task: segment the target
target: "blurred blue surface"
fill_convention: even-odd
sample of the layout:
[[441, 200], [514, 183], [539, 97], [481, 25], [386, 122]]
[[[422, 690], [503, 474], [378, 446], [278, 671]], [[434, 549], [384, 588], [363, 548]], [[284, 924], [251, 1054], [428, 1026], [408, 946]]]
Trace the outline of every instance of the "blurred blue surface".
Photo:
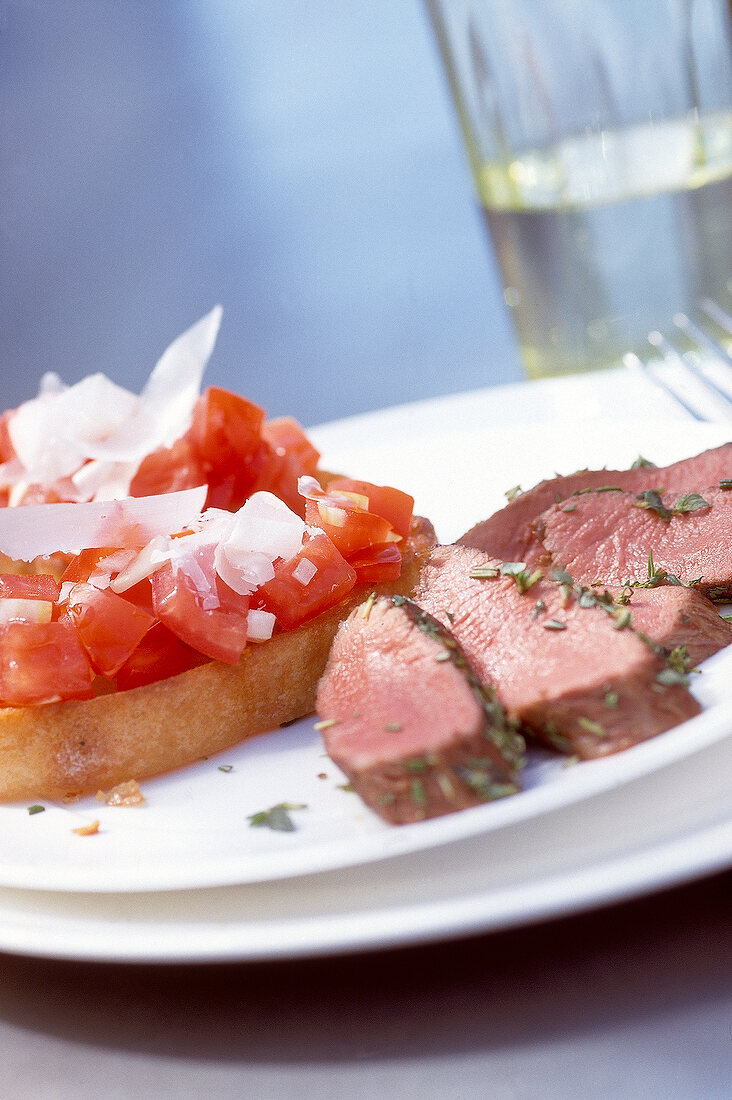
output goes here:
[[166, 344], [219, 300], [225, 320], [206, 380], [239, 390], [275, 414], [290, 412], [309, 424], [388, 405], [520, 378], [518, 359], [491, 252], [474, 203], [468, 167], [425, 11], [418, 0], [123, 0], [0, 0], [0, 356], [5, 408], [34, 394], [41, 372], [55, 368], [69, 383], [96, 369], [137, 390]]

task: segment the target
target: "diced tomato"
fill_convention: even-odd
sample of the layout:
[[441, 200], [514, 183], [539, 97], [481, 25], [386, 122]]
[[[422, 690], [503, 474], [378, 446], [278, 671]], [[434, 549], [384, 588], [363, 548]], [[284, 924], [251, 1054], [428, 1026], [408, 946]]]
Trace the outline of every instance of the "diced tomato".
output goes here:
[[261, 434], [265, 411], [246, 399], [220, 387], [208, 387], [196, 403], [191, 427], [185, 437], [202, 468], [204, 475], [203, 480], [210, 486], [206, 506], [236, 511], [252, 493], [262, 468], [268, 456], [269, 449]]
[[15, 450], [10, 437], [9, 426], [10, 422], [15, 410], [7, 410], [0, 415], [0, 462], [4, 463], [9, 461], [15, 457]]
[[217, 577], [213, 568], [213, 547], [208, 561], [204, 555], [196, 555], [213, 600], [218, 600], [218, 606], [204, 608], [201, 594], [181, 570], [168, 563], [152, 575], [153, 607], [156, 615], [178, 638], [206, 656], [232, 664], [238, 661], [246, 645], [249, 602], [248, 597], [238, 595]]
[[45, 623], [11, 622], [0, 628], [0, 698], [6, 706], [20, 706], [49, 703], [67, 699], [87, 699], [93, 696], [91, 667], [72, 622], [68, 619]]
[[319, 533], [308, 539], [295, 557], [286, 561], [275, 562], [275, 577], [260, 587], [258, 595], [264, 608], [274, 613], [280, 629], [290, 630], [344, 599], [357, 580], [355, 571], [343, 557], [324, 533]]
[[297, 489], [298, 477], [305, 475], [314, 475], [317, 471], [320, 454], [309, 440], [301, 425], [292, 417], [278, 417], [265, 421], [261, 432], [270, 447], [270, 455], [255, 488], [271, 492], [285, 502], [291, 509], [304, 518], [304, 502]]
[[117, 673], [116, 682], [118, 690], [128, 690], [171, 677], [207, 661], [204, 655], [184, 643], [163, 624], [158, 621], [146, 635]]
[[367, 510], [386, 519], [402, 538], [406, 538], [409, 534], [414, 505], [414, 497], [390, 486], [379, 486], [368, 482], [342, 477], [338, 477], [328, 482], [328, 491], [340, 490], [357, 493], [368, 498]]
[[401, 574], [402, 562], [402, 556], [398, 544], [391, 543], [384, 545], [371, 547], [349, 558], [349, 562], [356, 572], [359, 582], [374, 584], [399, 578]]
[[[61, 583], [77, 583], [91, 580], [95, 584], [100, 576], [114, 577], [125, 568], [135, 556], [136, 550], [112, 547], [84, 549], [71, 558], [61, 576]], [[104, 587], [100, 583], [97, 587]]]
[[323, 530], [344, 557], [349, 558], [355, 553], [375, 544], [381, 544], [399, 540], [400, 536], [395, 532], [387, 520], [373, 513], [363, 510], [350, 501], [347, 496], [336, 493], [329, 493], [317, 500], [306, 500], [305, 520], [310, 524]]
[[60, 585], [51, 574], [0, 574], [0, 598], [26, 599], [47, 601], [53, 603], [57, 601], [60, 593]]
[[146, 577], [121, 593], [124, 599], [145, 611], [154, 616], [154, 611], [152, 597], [151, 577]]
[[109, 589], [99, 589], [88, 583], [77, 583], [68, 596], [68, 613], [76, 627], [79, 638], [95, 670], [108, 678], [113, 678], [156, 621], [154, 616]]
[[136, 497], [153, 495], [193, 488], [206, 483], [207, 478], [204, 464], [196, 454], [187, 438], [183, 437], [177, 441], [169, 448], [158, 449], [143, 459], [130, 484], [130, 496]]

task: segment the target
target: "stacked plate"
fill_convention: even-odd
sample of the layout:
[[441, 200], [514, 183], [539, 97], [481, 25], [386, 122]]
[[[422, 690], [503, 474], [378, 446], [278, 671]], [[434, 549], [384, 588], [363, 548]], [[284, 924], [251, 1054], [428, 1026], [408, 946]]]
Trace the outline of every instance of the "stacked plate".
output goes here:
[[[146, 803], [140, 808], [111, 808], [91, 798], [69, 806], [46, 804], [42, 814], [20, 805], [0, 807], [0, 950], [61, 958], [127, 961], [185, 961], [289, 958], [396, 945], [504, 928], [623, 899], [732, 866], [732, 652], [723, 652], [706, 663], [694, 689], [703, 705], [701, 716], [653, 740], [606, 760], [570, 765], [538, 750], [531, 752], [522, 793], [482, 807], [412, 826], [390, 828], [365, 809], [327, 757], [311, 720], [256, 738], [221, 757], [142, 785]], [[662, 465], [726, 440], [720, 427], [628, 421], [608, 398], [614, 383], [610, 374], [600, 385], [584, 380], [487, 390], [352, 419], [313, 432], [327, 465], [366, 479], [394, 484], [414, 493], [417, 511], [432, 517], [442, 541], [449, 541], [504, 503], [503, 490], [585, 466], [628, 466], [640, 453]], [[252, 817], [286, 803], [292, 830], [253, 827]], [[84, 837], [73, 830], [99, 819], [99, 833]]]

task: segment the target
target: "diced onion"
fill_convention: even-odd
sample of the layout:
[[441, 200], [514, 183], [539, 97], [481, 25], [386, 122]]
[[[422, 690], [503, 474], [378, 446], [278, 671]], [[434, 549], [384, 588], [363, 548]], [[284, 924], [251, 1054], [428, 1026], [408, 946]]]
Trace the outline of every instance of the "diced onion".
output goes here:
[[345, 526], [347, 518], [347, 512], [342, 508], [336, 506], [326, 505], [322, 501], [318, 501], [318, 510], [321, 520], [328, 525], [332, 527], [341, 527]]
[[275, 616], [270, 612], [259, 609], [252, 609], [248, 611], [247, 620], [247, 641], [256, 642], [262, 642], [270, 639], [274, 630], [275, 620]]
[[24, 621], [38, 623], [47, 623], [51, 621], [53, 604], [49, 601], [26, 598], [9, 597], [0, 599], [0, 625], [13, 621]]
[[302, 558], [298, 563], [292, 573], [292, 577], [304, 586], [308, 585], [317, 572], [317, 568], [314, 563], [306, 558]]

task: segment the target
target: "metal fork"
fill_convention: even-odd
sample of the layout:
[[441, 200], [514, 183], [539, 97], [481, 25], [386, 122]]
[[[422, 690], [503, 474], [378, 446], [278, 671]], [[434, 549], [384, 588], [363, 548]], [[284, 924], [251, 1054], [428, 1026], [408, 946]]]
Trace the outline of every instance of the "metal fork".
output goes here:
[[[633, 353], [626, 353], [622, 362], [630, 369], [640, 372], [667, 395], [689, 415], [698, 421], [732, 418], [732, 356], [724, 344], [681, 312], [673, 317], [674, 324], [687, 338], [692, 348], [684, 353], [660, 332], [654, 331], [648, 335], [649, 344], [662, 356], [660, 361], [648, 362]], [[699, 304], [703, 314], [732, 338], [732, 316], [713, 301], [706, 299]], [[710, 374], [710, 367], [714, 373], [714, 378]]]

